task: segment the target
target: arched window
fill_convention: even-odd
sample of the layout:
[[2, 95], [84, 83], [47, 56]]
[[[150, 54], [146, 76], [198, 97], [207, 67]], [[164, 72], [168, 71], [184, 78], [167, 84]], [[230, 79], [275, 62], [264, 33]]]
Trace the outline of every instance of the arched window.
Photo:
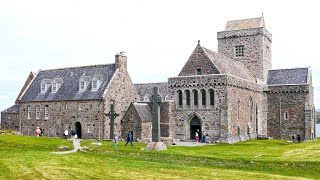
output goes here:
[[201, 90], [202, 98], [202, 105], [205, 106], [206, 104], [206, 91], [205, 90]]
[[189, 106], [190, 106], [190, 91], [188, 90], [185, 91], [186, 95], [186, 105]]
[[198, 106], [198, 91], [196, 90], [193, 91], [194, 99], [194, 105], [197, 106]]
[[211, 88], [209, 91], [210, 99], [210, 106], [214, 106], [214, 92]]
[[178, 90], [178, 105], [181, 106], [182, 106], [182, 91], [180, 90]]

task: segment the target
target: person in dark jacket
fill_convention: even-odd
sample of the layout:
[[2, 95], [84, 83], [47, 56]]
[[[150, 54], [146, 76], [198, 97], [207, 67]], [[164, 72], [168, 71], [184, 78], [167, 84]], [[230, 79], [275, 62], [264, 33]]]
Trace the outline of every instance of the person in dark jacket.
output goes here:
[[131, 143], [131, 146], [133, 146], [132, 143], [132, 139], [133, 139], [131, 131], [129, 131], [127, 137], [127, 141], [125, 145], [126, 147], [129, 142]]

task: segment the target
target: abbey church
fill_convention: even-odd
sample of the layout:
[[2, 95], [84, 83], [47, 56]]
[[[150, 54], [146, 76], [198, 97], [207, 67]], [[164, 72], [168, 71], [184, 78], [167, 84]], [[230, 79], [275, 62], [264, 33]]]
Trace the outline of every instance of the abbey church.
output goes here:
[[167, 82], [142, 84], [133, 84], [127, 71], [127, 57], [123, 52], [116, 55], [114, 64], [98, 65], [48, 70], [42, 70], [29, 76], [14, 106], [2, 111], [1, 116], [2, 129], [15, 129], [25, 135], [34, 135], [35, 127], [44, 127], [46, 136], [53, 137], [62, 137], [65, 129], [75, 129], [81, 138], [106, 139], [110, 138], [110, 120], [106, 115], [110, 110], [111, 104], [118, 115], [115, 120], [115, 128], [120, 130], [123, 138], [128, 131], [132, 129], [134, 141], [150, 142], [152, 125], [151, 119], [150, 99], [153, 87], [158, 87], [161, 98], [160, 109], [160, 120], [161, 138], [164, 142], [181, 141], [193, 141], [196, 130], [206, 131], [208, 141], [214, 142], [233, 143], [246, 140], [260, 138], [290, 139], [293, 134], [301, 136], [302, 140], [309, 141], [315, 139], [315, 109], [314, 105], [311, 67], [280, 69], [272, 69], [272, 35], [267, 31], [263, 16], [258, 18], [228, 21], [223, 31], [217, 33], [218, 45], [218, 53], [204, 47], [199, 40], [184, 66], [176, 77], [169, 77]]

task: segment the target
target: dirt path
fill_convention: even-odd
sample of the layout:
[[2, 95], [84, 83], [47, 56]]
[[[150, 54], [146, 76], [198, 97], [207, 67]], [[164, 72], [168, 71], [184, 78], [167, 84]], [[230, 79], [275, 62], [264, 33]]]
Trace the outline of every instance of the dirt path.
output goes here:
[[74, 149], [70, 151], [63, 151], [57, 152], [53, 152], [53, 154], [68, 154], [78, 152], [76, 151], [80, 150], [81, 147], [80, 144], [81, 139], [76, 139], [73, 141]]

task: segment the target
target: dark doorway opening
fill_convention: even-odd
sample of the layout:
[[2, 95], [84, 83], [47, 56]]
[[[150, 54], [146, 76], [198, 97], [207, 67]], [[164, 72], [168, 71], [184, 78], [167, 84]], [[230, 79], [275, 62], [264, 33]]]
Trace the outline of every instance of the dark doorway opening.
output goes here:
[[78, 138], [81, 138], [81, 131], [82, 133], [81, 123], [80, 122], [76, 122], [75, 125], [75, 130], [77, 134]]
[[190, 139], [195, 139], [195, 134], [198, 129], [199, 131], [199, 139], [201, 139], [201, 131], [202, 133], [201, 127], [201, 123], [200, 119], [196, 116], [194, 117], [193, 117], [190, 123]]

